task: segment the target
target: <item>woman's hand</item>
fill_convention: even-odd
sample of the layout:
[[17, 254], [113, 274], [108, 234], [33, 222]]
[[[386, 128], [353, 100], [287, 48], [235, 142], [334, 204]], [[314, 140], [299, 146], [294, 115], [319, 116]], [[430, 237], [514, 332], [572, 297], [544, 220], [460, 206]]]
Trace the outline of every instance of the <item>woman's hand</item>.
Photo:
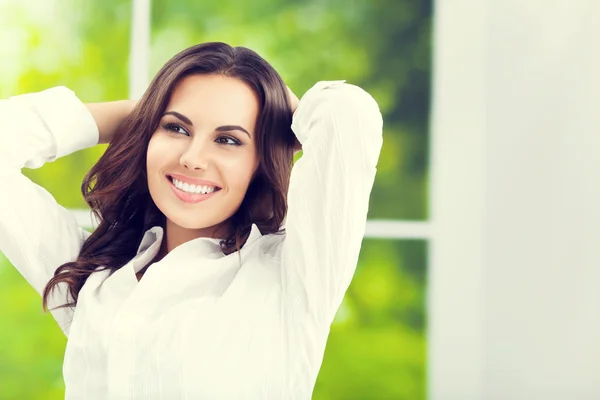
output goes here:
[[[286, 86], [288, 91], [288, 96], [292, 113], [294, 113], [298, 107], [299, 103], [300, 102], [298, 98], [290, 88]], [[295, 154], [296, 153], [302, 150], [302, 147], [300, 143], [296, 137], [293, 150]]]
[[291, 108], [293, 113], [295, 112], [297, 108], [299, 103], [299, 99], [298, 98], [290, 88], [286, 86], [288, 91], [288, 94], [290, 105]]

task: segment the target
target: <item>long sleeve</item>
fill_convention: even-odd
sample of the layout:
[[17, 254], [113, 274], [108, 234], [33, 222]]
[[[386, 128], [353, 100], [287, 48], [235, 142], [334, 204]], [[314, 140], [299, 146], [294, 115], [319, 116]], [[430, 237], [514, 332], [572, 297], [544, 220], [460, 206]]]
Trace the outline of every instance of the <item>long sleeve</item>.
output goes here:
[[[76, 259], [83, 243], [90, 234], [79, 227], [73, 215], [57, 203], [46, 190], [32, 182], [20, 172], [22, 168], [39, 168], [45, 163], [98, 143], [98, 131], [94, 120], [83, 103], [67, 88], [59, 87], [36, 93], [23, 95], [0, 101], [0, 250], [40, 295], [59, 265]], [[52, 312], [63, 331], [67, 334], [71, 317], [70, 310], [63, 308]], [[49, 308], [65, 303], [66, 295], [65, 287], [60, 287], [49, 300]]]
[[296, 163], [292, 171], [288, 196], [288, 210], [285, 227], [286, 234], [282, 247], [283, 283], [294, 306], [303, 308], [314, 315], [316, 321], [331, 323], [354, 274], [365, 230], [369, 199], [376, 172], [376, 166], [382, 145], [382, 117], [377, 104], [371, 96], [361, 88], [340, 81], [318, 82], [303, 97], [293, 118], [292, 128], [303, 147], [303, 155]]

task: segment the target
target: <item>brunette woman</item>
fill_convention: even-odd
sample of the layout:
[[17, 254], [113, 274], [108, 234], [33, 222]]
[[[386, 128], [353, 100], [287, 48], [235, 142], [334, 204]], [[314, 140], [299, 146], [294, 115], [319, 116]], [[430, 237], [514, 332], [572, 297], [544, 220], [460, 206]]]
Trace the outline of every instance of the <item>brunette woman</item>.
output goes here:
[[[331, 323], [354, 274], [365, 228], [368, 205], [382, 142], [382, 118], [376, 102], [364, 90], [341, 81], [318, 82], [299, 101], [265, 60], [249, 49], [208, 42], [182, 51], [161, 69], [139, 102], [125, 101], [85, 105], [69, 90], [61, 87], [0, 101], [0, 249], [39, 293], [68, 338], [63, 370], [67, 399], [310, 399], [319, 370]], [[111, 144], [83, 181], [82, 194], [100, 223], [91, 234], [80, 228], [71, 213], [59, 206], [50, 194], [20, 173], [23, 167], [32, 168], [101, 142]], [[302, 148], [303, 155], [292, 168], [294, 152]]]

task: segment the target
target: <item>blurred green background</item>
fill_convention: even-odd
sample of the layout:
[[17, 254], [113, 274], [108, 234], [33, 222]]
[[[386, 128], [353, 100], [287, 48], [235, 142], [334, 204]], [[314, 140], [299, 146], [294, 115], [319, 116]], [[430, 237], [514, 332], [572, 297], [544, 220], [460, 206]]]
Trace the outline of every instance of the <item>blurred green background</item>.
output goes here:
[[[329, 0], [296, 1], [284, 0], [227, 1], [153, 0], [152, 4], [151, 37], [151, 74], [155, 73], [166, 60], [187, 46], [206, 41], [222, 41], [251, 48], [267, 59], [280, 73], [288, 85], [300, 96], [318, 80], [345, 79], [366, 89], [378, 100], [384, 116], [384, 142], [370, 208], [369, 219], [427, 220], [428, 120], [430, 93], [431, 35], [432, 1], [368, 0], [355, 1]], [[322, 368], [314, 392], [313, 399], [426, 399], [426, 326], [427, 240], [365, 239], [356, 275], [333, 324]], [[0, 98], [62, 85], [72, 88], [83, 101], [102, 101], [128, 97], [128, 61], [132, 5], [130, 0], [31, 0], [19, 2], [0, 1]], [[50, 315], [41, 313], [41, 300], [0, 253], [0, 399], [61, 399], [64, 395], [61, 367], [66, 340]], [[63, 206], [74, 208], [85, 208], [79, 189], [84, 175], [105, 149], [102, 145], [50, 163], [38, 170], [23, 172], [50, 191]]]

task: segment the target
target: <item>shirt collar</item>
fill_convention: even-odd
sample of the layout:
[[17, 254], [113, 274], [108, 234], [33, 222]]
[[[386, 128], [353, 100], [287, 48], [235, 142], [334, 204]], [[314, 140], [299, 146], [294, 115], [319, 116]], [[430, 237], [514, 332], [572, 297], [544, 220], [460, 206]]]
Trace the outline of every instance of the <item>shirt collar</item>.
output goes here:
[[[187, 254], [191, 250], [191, 255], [206, 256], [212, 256], [209, 258], [219, 258], [224, 256], [220, 246], [221, 239], [207, 238], [197, 238], [183, 244], [174, 249], [180, 252], [185, 249]], [[160, 226], [154, 226], [146, 231], [138, 248], [136, 255], [138, 257], [145, 255], [149, 252], [153, 258], [158, 252], [164, 236], [164, 229]], [[245, 247], [261, 237], [262, 235], [256, 224], [252, 224], [250, 234], [246, 242], [243, 247]]]

